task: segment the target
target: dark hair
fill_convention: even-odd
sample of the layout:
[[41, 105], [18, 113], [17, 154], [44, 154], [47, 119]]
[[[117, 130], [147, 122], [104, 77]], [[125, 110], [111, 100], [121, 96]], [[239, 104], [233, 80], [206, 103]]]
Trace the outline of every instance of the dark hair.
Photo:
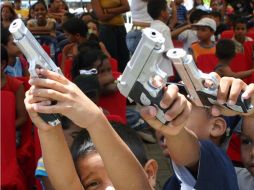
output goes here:
[[8, 54], [7, 50], [4, 45], [1, 44], [1, 66], [2, 66], [3, 61], [7, 61], [5, 62], [8, 63]]
[[220, 12], [218, 11], [213, 11], [208, 14], [212, 16], [220, 19], [220, 22], [222, 20], [222, 16]]
[[237, 24], [245, 24], [246, 26], [246, 30], [247, 28], [247, 23], [246, 19], [242, 18], [239, 18], [234, 20], [233, 28], [234, 30]]
[[72, 18], [68, 20], [62, 24], [62, 29], [67, 32], [74, 35], [76, 34], [80, 34], [81, 36], [86, 37], [88, 32], [88, 28], [87, 26], [82, 19], [74, 18]]
[[[12, 21], [17, 18], [17, 15], [14, 9], [10, 4], [5, 3], [1, 5], [1, 14], [4, 7], [6, 7], [10, 10], [12, 17], [11, 16], [10, 21]], [[1, 22], [2, 20], [2, 15], [1, 17]]]
[[223, 40], [219, 40], [216, 45], [216, 56], [219, 58], [217, 59], [228, 60], [232, 59], [235, 55], [235, 45], [233, 41], [229, 39], [221, 39]]
[[81, 14], [79, 18], [82, 19], [83, 16], [92, 16], [90, 17], [94, 20], [97, 20], [97, 18], [94, 12], [85, 12]]
[[147, 4], [147, 11], [150, 16], [154, 19], [158, 19], [162, 11], [166, 10], [167, 8], [167, 4], [166, 0], [149, 0]]
[[[100, 84], [97, 75], [94, 74], [90, 75], [81, 74], [76, 77], [75, 78], [73, 81], [87, 97], [93, 101], [99, 96], [100, 90]], [[94, 103], [96, 103], [95, 101]]]
[[130, 126], [115, 122], [111, 122], [111, 124], [114, 129], [121, 138], [127, 145], [133, 153], [141, 165], [143, 166], [147, 163], [148, 159], [144, 146], [143, 142], [137, 134], [135, 130], [130, 127]]
[[5, 45], [6, 46], [7, 46], [9, 39], [9, 37], [11, 34], [7, 28], [1, 28], [1, 44]]
[[71, 153], [75, 164], [75, 166], [79, 158], [84, 158], [88, 154], [92, 152], [97, 152], [96, 149], [95, 145], [93, 143], [87, 130], [85, 129], [84, 129], [75, 137], [71, 147]]
[[64, 17], [65, 16], [69, 19], [75, 18], [75, 14], [69, 12], [65, 12], [67, 13], [64, 13]]
[[76, 56], [73, 61], [72, 74], [73, 79], [79, 75], [80, 75], [80, 70], [83, 69], [88, 70], [94, 68], [94, 63], [98, 60], [102, 61], [101, 62], [100, 66], [101, 64], [102, 66], [103, 60], [107, 58], [104, 53], [100, 50], [93, 49], [86, 52], [79, 52], [77, 56]]
[[37, 2], [33, 4], [33, 9], [35, 9], [36, 5], [41, 4], [43, 5], [46, 11], [48, 11], [47, 7], [44, 1], [37, 1]]
[[194, 23], [198, 21], [204, 16], [208, 14], [207, 12], [200, 9], [195, 9], [191, 11], [189, 19], [191, 23]]
[[94, 49], [100, 50], [99, 42], [98, 41], [93, 39], [89, 37], [88, 41], [84, 42], [82, 42], [82, 43], [78, 45], [78, 52], [83, 52], [83, 53], [88, 51]]
[[[113, 122], [115, 123], [111, 123], [112, 126], [117, 133], [120, 137], [128, 146], [142, 166], [145, 166], [148, 160], [144, 146], [142, 141], [137, 135], [135, 131], [128, 126], [122, 125], [124, 124], [117, 123]], [[79, 160], [77, 159], [84, 157], [88, 154], [92, 152], [96, 152], [96, 148], [94, 144], [92, 143], [91, 139], [87, 130], [82, 130], [76, 138], [75, 138], [73, 143], [71, 147], [71, 151], [73, 158], [75, 164]]]

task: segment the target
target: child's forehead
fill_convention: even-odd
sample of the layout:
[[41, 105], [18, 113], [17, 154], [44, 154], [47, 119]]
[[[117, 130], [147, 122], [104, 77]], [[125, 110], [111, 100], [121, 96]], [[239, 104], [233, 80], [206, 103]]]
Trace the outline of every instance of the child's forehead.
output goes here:
[[254, 133], [254, 117], [247, 116], [243, 118], [242, 129], [244, 131], [245, 131], [248, 130], [246, 131], [252, 130]]
[[247, 25], [244, 23], [237, 23], [236, 22], [235, 27], [245, 27], [246, 29]]

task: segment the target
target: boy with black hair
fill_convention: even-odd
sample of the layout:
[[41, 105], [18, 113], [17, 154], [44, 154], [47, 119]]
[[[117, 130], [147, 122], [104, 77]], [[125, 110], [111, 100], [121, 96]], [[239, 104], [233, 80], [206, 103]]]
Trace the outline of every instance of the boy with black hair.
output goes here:
[[214, 34], [216, 30], [216, 24], [214, 20], [210, 18], [203, 18], [195, 24], [192, 26], [196, 27], [197, 31], [197, 36], [199, 41], [192, 44], [189, 50], [191, 54], [192, 54], [195, 61], [196, 62], [197, 62], [197, 58], [201, 55], [208, 54], [215, 54], [215, 49], [216, 51], [215, 44], [211, 39], [211, 38]]
[[149, 0], [147, 4], [147, 8], [148, 14], [153, 18], [153, 22], [152, 20], [150, 27], [158, 31], [162, 34], [165, 39], [165, 50], [169, 50], [169, 49], [174, 47], [172, 42], [170, 29], [169, 28], [167, 25], [167, 23], [169, 19], [169, 9], [166, 0]]
[[233, 72], [230, 67], [229, 65], [236, 53], [235, 52], [235, 45], [233, 41], [232, 40], [224, 39], [225, 40], [220, 40], [216, 45], [216, 55], [218, 59], [218, 64], [215, 68], [214, 71], [218, 73], [221, 77], [225, 76], [238, 78], [242, 79], [251, 76], [254, 71], [254, 69], [238, 72]]
[[83, 20], [77, 18], [73, 18], [71, 19], [70, 19], [64, 23], [63, 22], [62, 28], [66, 36], [70, 43], [65, 46], [62, 51], [62, 62], [61, 66], [62, 70], [64, 70], [64, 66], [65, 60], [69, 59], [68, 58], [72, 59], [78, 53], [78, 49], [77, 48], [80, 43], [87, 41], [88, 28], [86, 24], [85, 24]]
[[[84, 129], [75, 139], [72, 145], [71, 150], [76, 169], [82, 181], [83, 186], [88, 189], [93, 187], [97, 189], [106, 189], [102, 186], [109, 186], [113, 187], [111, 180], [107, 174], [103, 175], [105, 172], [105, 167], [103, 166], [103, 162], [95, 147], [87, 130]], [[148, 159], [143, 143], [134, 130], [127, 126], [123, 125], [119, 123], [111, 122], [111, 124], [115, 131], [126, 144], [133, 153], [139, 162], [146, 172], [148, 180], [151, 186], [151, 187], [155, 188], [156, 184], [156, 177], [158, 166], [156, 161], [152, 159]], [[96, 162], [91, 162], [91, 160], [96, 160]]]
[[241, 18], [237, 19], [236, 19], [233, 26], [234, 34], [233, 38], [232, 39], [235, 44], [235, 49], [236, 53], [244, 53], [244, 43], [249, 41], [253, 41], [253, 39], [247, 36], [246, 37], [247, 29], [247, 23], [245, 19]]
[[230, 27], [226, 24], [221, 21], [223, 21], [222, 14], [218, 11], [213, 11], [208, 14], [210, 18], [214, 19], [216, 23], [217, 28], [216, 29], [215, 34], [214, 34], [216, 38], [216, 40], [219, 38], [221, 33], [226, 30], [230, 30]]

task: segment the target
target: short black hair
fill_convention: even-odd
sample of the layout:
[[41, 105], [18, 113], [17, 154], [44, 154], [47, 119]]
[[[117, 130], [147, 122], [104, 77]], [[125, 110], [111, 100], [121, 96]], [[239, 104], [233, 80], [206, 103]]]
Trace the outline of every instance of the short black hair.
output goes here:
[[162, 11], [166, 10], [167, 8], [167, 4], [166, 0], [149, 0], [147, 4], [147, 11], [148, 13], [154, 20], [159, 18], [160, 15]]
[[5, 45], [6, 46], [7, 46], [9, 39], [9, 37], [11, 34], [8, 29], [9, 28], [3, 28], [2, 26], [1, 31], [1, 44]]
[[[114, 129], [120, 137], [127, 145], [133, 153], [141, 165], [144, 167], [148, 160], [144, 146], [142, 141], [134, 130], [128, 126], [119, 123], [113, 122], [111, 124]], [[78, 159], [84, 157], [89, 153], [93, 152], [97, 152], [96, 148], [91, 139], [87, 130], [85, 129], [84, 129], [76, 136], [73, 143], [71, 147], [71, 151], [73, 158], [75, 164], [77, 164]]]
[[87, 26], [82, 19], [76, 18], [72, 18], [68, 20], [62, 24], [62, 29], [67, 32], [74, 35], [76, 34], [80, 34], [81, 36], [86, 37], [88, 32], [88, 28]]
[[100, 60], [102, 66], [103, 61], [107, 58], [105, 54], [100, 50], [94, 49], [93, 49], [86, 52], [79, 52], [77, 56], [76, 55], [73, 61], [72, 73], [72, 77], [73, 79], [79, 75], [80, 75], [80, 70], [89, 70], [93, 68], [94, 68], [94, 62], [98, 60]]
[[208, 14], [207, 12], [200, 9], [193, 9], [195, 10], [191, 11], [189, 19], [191, 23], [194, 23], [198, 21], [204, 16]]
[[74, 82], [87, 97], [93, 101], [99, 96], [100, 92], [100, 84], [98, 78], [98, 76], [94, 74], [88, 75], [81, 74], [74, 78], [73, 82]]
[[129, 126], [128, 125], [124, 125], [120, 123], [116, 122], [111, 122], [111, 124], [114, 129], [121, 138], [127, 145], [135, 156], [141, 165], [144, 167], [148, 160], [148, 158], [145, 150], [144, 145], [142, 141], [138, 135], [137, 135], [136, 131]]
[[245, 24], [246, 26], [246, 30], [247, 28], [247, 20], [244, 18], [239, 18], [235, 19], [236, 20], [232, 23], [235, 23], [233, 25], [233, 29], [235, 29], [237, 24]]
[[218, 11], [213, 11], [208, 14], [212, 16], [220, 19], [221, 22], [222, 18], [222, 14]]
[[68, 12], [64, 13], [64, 17], [65, 15], [68, 19], [75, 18], [75, 14]]
[[235, 55], [235, 45], [233, 41], [229, 39], [221, 39], [223, 40], [219, 40], [216, 45], [216, 55], [218, 58], [219, 59], [224, 60], [228, 60], [232, 59]]

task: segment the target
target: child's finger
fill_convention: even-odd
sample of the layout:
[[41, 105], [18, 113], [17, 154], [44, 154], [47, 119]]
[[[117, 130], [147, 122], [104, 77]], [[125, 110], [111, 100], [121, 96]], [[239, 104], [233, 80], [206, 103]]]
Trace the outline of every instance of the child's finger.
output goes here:
[[229, 101], [227, 101], [229, 105], [235, 105], [239, 96], [242, 91], [247, 85], [240, 79], [234, 79], [231, 86], [229, 95], [228, 100]]
[[225, 77], [221, 78], [219, 87], [217, 97], [217, 102], [220, 104], [224, 104], [227, 100], [228, 95], [230, 91], [231, 83], [232, 85], [233, 78], [229, 77]]
[[176, 126], [182, 125], [182, 124], [186, 122], [190, 114], [191, 110], [191, 105], [192, 105], [189, 101], [186, 106], [186, 107], [181, 114], [172, 121], [171, 120], [171, 125]]
[[183, 111], [186, 108], [187, 102], [183, 95], [179, 95], [178, 97], [167, 111], [165, 114], [165, 117], [167, 121], [171, 121], [177, 118]]
[[[56, 81], [50, 79], [40, 78], [32, 78], [34, 79], [30, 79], [29, 82], [30, 85], [35, 86], [31, 89], [42, 88], [54, 89], [55, 90], [63, 93], [68, 91], [67, 87], [65, 86], [67, 85], [64, 85]], [[31, 93], [31, 90], [30, 91]]]
[[68, 78], [67, 80], [63, 75], [59, 75], [61, 74], [48, 70], [44, 69], [40, 69], [38, 70], [38, 74], [39, 74], [49, 79], [51, 79], [58, 82], [62, 84], [68, 84], [69, 82]]
[[250, 84], [245, 87], [245, 91], [244, 92], [242, 95], [243, 100], [244, 99], [247, 99], [252, 98], [254, 102], [254, 83], [252, 83]]
[[178, 94], [178, 87], [176, 85], [172, 84], [167, 87], [162, 99], [160, 103], [160, 105], [163, 109], [167, 109], [168, 108], [172, 105], [176, 98]]
[[63, 93], [50, 89], [36, 88], [38, 89], [34, 89], [30, 91], [30, 95], [34, 96], [35, 97], [39, 97], [43, 99], [43, 98], [48, 100], [65, 101], [66, 101], [66, 95]]
[[143, 107], [140, 109], [140, 113], [143, 119], [152, 127], [156, 130], [161, 131], [162, 127], [164, 127], [164, 124], [163, 124], [155, 117], [157, 113], [157, 111], [155, 107], [151, 106], [146, 106], [148, 107]]

